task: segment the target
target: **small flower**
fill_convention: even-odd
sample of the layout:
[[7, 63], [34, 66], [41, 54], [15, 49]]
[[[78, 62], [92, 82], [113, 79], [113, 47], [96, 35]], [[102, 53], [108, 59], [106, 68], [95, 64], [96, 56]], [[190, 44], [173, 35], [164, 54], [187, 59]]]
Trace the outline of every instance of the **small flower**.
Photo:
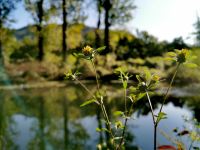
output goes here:
[[187, 49], [177, 50], [176, 48], [175, 52], [170, 52], [166, 53], [166, 60], [170, 60], [174, 62], [179, 62], [177, 63], [182, 64], [186, 66], [186, 67], [193, 68], [197, 67], [197, 64], [193, 63], [193, 60], [197, 58], [194, 54], [193, 56], [192, 53]]
[[177, 62], [182, 63], [186, 62], [187, 58], [188, 54], [189, 56], [189, 51], [187, 49], [184, 49], [177, 51]]
[[160, 76], [157, 75], [153, 75], [152, 78], [152, 80], [156, 82], [160, 80]]
[[82, 49], [82, 53], [86, 56], [91, 55], [93, 51], [93, 47], [92, 49], [91, 47], [87, 45], [87, 46]]

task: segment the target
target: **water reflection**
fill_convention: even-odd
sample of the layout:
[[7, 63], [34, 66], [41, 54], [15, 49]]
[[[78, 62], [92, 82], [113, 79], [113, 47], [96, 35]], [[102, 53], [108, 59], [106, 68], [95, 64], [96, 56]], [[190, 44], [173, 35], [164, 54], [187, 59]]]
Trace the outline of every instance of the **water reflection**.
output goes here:
[[[95, 105], [91, 105], [81, 109], [79, 106], [85, 99], [90, 98], [79, 86], [74, 86], [70, 85], [65, 88], [38, 89], [22, 90], [16, 90], [17, 98], [13, 91], [1, 91], [0, 98], [0, 122], [1, 148], [2, 150], [6, 149], [33, 150], [37, 149], [40, 150], [77, 150], [96, 149], [96, 144], [107, 142], [109, 138], [108, 134], [96, 132], [96, 127], [101, 128], [105, 126], [105, 122], [102, 121], [102, 117], [99, 108]], [[148, 106], [145, 99], [142, 99], [134, 108], [134, 114], [131, 116], [135, 119], [129, 121], [128, 126], [126, 149], [151, 149], [152, 145], [152, 135], [153, 128]], [[184, 122], [183, 121], [182, 115], [186, 115], [190, 117], [194, 116], [199, 119], [198, 113], [200, 109], [200, 97], [192, 95], [184, 97], [170, 97], [171, 103], [169, 100], [163, 110], [168, 114], [168, 119], [161, 122], [159, 128], [170, 134], [173, 128], [182, 126]], [[118, 86], [107, 86], [106, 89], [109, 95], [107, 99], [108, 114], [111, 116], [113, 111], [123, 109], [123, 102], [121, 99], [121, 90], [118, 89]], [[152, 100], [155, 109], [159, 107], [160, 96], [155, 96]], [[160, 133], [158, 137], [160, 144], [166, 144], [170, 142], [164, 138]], [[88, 86], [91, 90], [95, 89], [92, 84]]]

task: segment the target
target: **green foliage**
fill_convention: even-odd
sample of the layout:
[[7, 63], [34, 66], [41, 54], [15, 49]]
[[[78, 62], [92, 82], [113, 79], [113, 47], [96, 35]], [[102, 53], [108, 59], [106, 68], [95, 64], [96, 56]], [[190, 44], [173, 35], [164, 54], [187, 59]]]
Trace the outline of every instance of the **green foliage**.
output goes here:
[[167, 114], [163, 112], [159, 112], [156, 122], [157, 123], [159, 123], [162, 119], [166, 119], [167, 117], [166, 118]]
[[80, 107], [82, 107], [88, 105], [92, 103], [96, 103], [94, 102], [99, 103], [94, 99], [90, 99], [92, 100], [89, 100], [80, 105]]
[[29, 60], [29, 61], [33, 59], [36, 59], [37, 55], [37, 50], [36, 52], [37, 47], [36, 45], [36, 41], [32, 41], [34, 40], [29, 38], [24, 38], [20, 43], [20, 45], [18, 42], [19, 46], [20, 47], [18, 47], [14, 50], [10, 56], [11, 61], [15, 61], [20, 60], [22, 61], [27, 60], [25, 61]]
[[[89, 46], [87, 46], [82, 49], [82, 53], [75, 54], [77, 57], [85, 59], [90, 61], [93, 67], [96, 77], [97, 90], [97, 94], [93, 94], [82, 82], [77, 79], [76, 73], [74, 74], [70, 72], [66, 74], [66, 77], [71, 77], [79, 83], [93, 98], [84, 102], [80, 107], [93, 103], [97, 103], [101, 109], [105, 121], [108, 127], [100, 129], [100, 128], [95, 129], [99, 132], [108, 132], [111, 138], [111, 145], [116, 149], [123, 147], [123, 145], [125, 138], [125, 131], [127, 124], [127, 122], [130, 118], [131, 112], [133, 108], [132, 108], [135, 102], [142, 98], [146, 95], [147, 97], [154, 125], [154, 150], [157, 147], [156, 142], [157, 127], [161, 120], [166, 119], [167, 114], [161, 111], [162, 109], [167, 97], [180, 65], [188, 62], [191, 57], [188, 50], [184, 49], [180, 50], [175, 50], [175, 52], [170, 52], [166, 55], [170, 56], [170, 59], [177, 62], [177, 66], [168, 88], [166, 93], [164, 96], [158, 115], [155, 114], [152, 105], [151, 99], [148, 93], [155, 90], [157, 86], [160, 81], [160, 76], [153, 74], [147, 69], [145, 69], [143, 74], [137, 75], [135, 76], [139, 83], [135, 87], [131, 86], [129, 96], [127, 90], [129, 87], [129, 79], [131, 76], [127, 73], [125, 68], [119, 68], [115, 69], [115, 73], [119, 74], [119, 80], [121, 81], [124, 91], [124, 111], [116, 111], [112, 114], [117, 117], [120, 116], [124, 118], [124, 123], [119, 120], [115, 120], [113, 124], [108, 116], [106, 108], [103, 101], [105, 96], [100, 90], [99, 80], [97, 74], [96, 68], [94, 63], [95, 55], [98, 51], [106, 49], [102, 47], [94, 49]], [[127, 98], [131, 99], [131, 106], [127, 106]], [[117, 133], [119, 129], [122, 132], [120, 136], [116, 136], [116, 131]], [[113, 131], [113, 125], [116, 128]], [[119, 139], [119, 143], [117, 142]]]

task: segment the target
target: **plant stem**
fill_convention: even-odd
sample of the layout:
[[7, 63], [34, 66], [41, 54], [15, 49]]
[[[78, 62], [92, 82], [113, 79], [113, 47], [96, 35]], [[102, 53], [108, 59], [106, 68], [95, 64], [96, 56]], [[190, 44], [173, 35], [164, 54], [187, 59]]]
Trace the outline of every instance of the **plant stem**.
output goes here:
[[127, 108], [127, 90], [128, 89], [124, 88], [124, 96], [125, 108], [125, 115], [128, 115]]
[[190, 145], [189, 150], [191, 150], [192, 146], [194, 142], [194, 141], [193, 139]]
[[157, 123], [155, 117], [155, 116], [151, 102], [149, 95], [147, 90], [146, 89], [146, 93], [148, 101], [148, 102], [150, 106], [151, 113], [153, 121], [154, 129], [154, 150], [156, 150], [157, 144]]
[[[104, 120], [105, 119], [108, 126], [108, 129], [112, 138], [114, 139], [114, 134], [113, 136], [112, 129], [110, 123], [109, 116], [108, 118], [107, 112], [105, 106], [103, 102], [103, 98], [101, 97], [100, 101], [100, 105], [104, 116]], [[100, 91], [99, 80], [98, 79], [97, 72], [93, 59], [91, 59], [91, 61], [93, 68], [95, 72], [96, 81], [98, 93], [101, 94]], [[115, 143], [113, 140], [113, 144], [115, 147]]]
[[93, 68], [95, 72], [96, 81], [97, 85], [98, 92], [100, 92], [100, 88], [98, 79], [97, 74], [96, 67], [95, 67], [93, 59], [91, 59], [91, 61]]
[[154, 126], [154, 150], [158, 149], [157, 148], [157, 123], [155, 123]]
[[125, 119], [124, 127], [122, 133], [122, 137], [120, 142], [117, 148], [117, 150], [119, 150], [121, 146], [122, 145], [125, 138], [125, 131], [127, 126], [128, 116], [130, 116], [132, 108], [133, 108], [133, 103], [132, 103], [128, 113]]
[[76, 78], [74, 78], [87, 92], [93, 97], [97, 100], [93, 93], [91, 93], [91, 92], [81, 81]]
[[180, 65], [180, 63], [178, 63], [175, 70], [174, 74], [170, 82], [170, 83], [169, 87], [168, 87], [165, 95], [161, 106], [159, 112], [160, 114], [162, 111], [162, 109], [168, 96], [168, 94], [171, 88], [174, 81], [176, 75], [179, 67]]
[[148, 102], [150, 106], [151, 113], [154, 125], [156, 124], [155, 116], [154, 113], [153, 109], [149, 95], [147, 90], [146, 89], [146, 93], [148, 101]]

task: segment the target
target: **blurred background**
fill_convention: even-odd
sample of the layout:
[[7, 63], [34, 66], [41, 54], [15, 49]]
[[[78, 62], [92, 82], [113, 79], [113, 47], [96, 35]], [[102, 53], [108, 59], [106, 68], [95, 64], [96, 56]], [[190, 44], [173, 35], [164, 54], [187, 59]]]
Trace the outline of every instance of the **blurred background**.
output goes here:
[[[1, 0], [1, 48], [0, 52], [1, 66], [1, 70], [4, 69], [6, 74], [13, 83], [23, 83], [39, 81], [59, 80], [63, 80], [63, 73], [71, 69], [76, 69], [83, 70], [85, 77], [92, 77], [93, 73], [90, 70], [90, 65], [85, 62], [80, 62], [72, 54], [80, 51], [85, 45], [89, 45], [95, 48], [102, 46], [107, 47], [97, 59], [98, 70], [101, 76], [112, 76], [113, 69], [119, 66], [126, 66], [129, 71], [134, 74], [140, 72], [145, 67], [156, 69], [165, 74], [162, 76], [167, 76], [167, 71], [163, 72], [165, 62], [162, 62], [161, 57], [164, 53], [176, 49], [188, 48], [193, 50], [198, 56], [198, 48], [200, 44], [200, 21], [199, 17], [200, 9], [198, 0], [188, 1], [172, 0], [164, 2], [157, 0], [150, 1], [146, 0], [139, 1], [125, 0], [114, 0], [110, 1], [102, 0], [69, 0], [65, 1], [59, 0], [11, 0]], [[185, 81], [194, 80], [198, 80], [198, 73], [187, 71], [183, 78]], [[1, 77], [0, 82], [3, 83], [5, 77]], [[4, 71], [1, 71], [1, 76], [4, 76]]]
[[[169, 0], [165, 1], [155, 0], [0, 0], [0, 121], [0, 139], [2, 149], [18, 149], [22, 150], [31, 149], [96, 149], [96, 145], [107, 139], [106, 135], [102, 135], [96, 132], [95, 128], [101, 124], [101, 116], [95, 106], [91, 106], [88, 110], [80, 109], [79, 106], [85, 99], [86, 93], [78, 86], [64, 80], [64, 74], [70, 70], [78, 70], [82, 72], [81, 79], [84, 80], [91, 90], [95, 89], [93, 82], [95, 75], [89, 62], [76, 58], [73, 54], [81, 51], [84, 46], [89, 45], [94, 48], [105, 46], [107, 48], [96, 57], [95, 63], [99, 77], [104, 84], [102, 88], [107, 90], [110, 96], [107, 100], [108, 107], [112, 108], [110, 113], [114, 110], [120, 109], [122, 102], [120, 99], [122, 93], [120, 85], [112, 82], [117, 79], [117, 75], [113, 74], [114, 70], [119, 67], [123, 67], [133, 75], [141, 73], [147, 68], [150, 72], [159, 74], [164, 80], [162, 87], [164, 90], [174, 70], [174, 65], [163, 58], [164, 54], [175, 49], [180, 49], [185, 48], [190, 49], [192, 54], [198, 56], [193, 62], [200, 66], [200, 0]], [[187, 116], [191, 119], [196, 118], [199, 122], [200, 102], [200, 68], [188, 68], [182, 67], [179, 71], [175, 82], [176, 86], [172, 89], [168, 103], [166, 105], [166, 111], [169, 115], [168, 120], [161, 125], [165, 132], [169, 132], [178, 127], [183, 130], [183, 124], [187, 123], [182, 115]], [[151, 130], [144, 130], [152, 127], [152, 124], [144, 126], [144, 122], [150, 122], [149, 109], [147, 105], [141, 105], [145, 102], [145, 98], [136, 108], [133, 115], [136, 120], [130, 121], [129, 130], [130, 130], [129, 141], [126, 145], [126, 149], [151, 149], [152, 145]], [[161, 91], [154, 95], [155, 103], [154, 107], [156, 111], [160, 105], [160, 96]], [[160, 143], [170, 143], [170, 141], [163, 137], [160, 132]], [[185, 137], [186, 147], [190, 145]], [[143, 145], [144, 137], [146, 142]]]

